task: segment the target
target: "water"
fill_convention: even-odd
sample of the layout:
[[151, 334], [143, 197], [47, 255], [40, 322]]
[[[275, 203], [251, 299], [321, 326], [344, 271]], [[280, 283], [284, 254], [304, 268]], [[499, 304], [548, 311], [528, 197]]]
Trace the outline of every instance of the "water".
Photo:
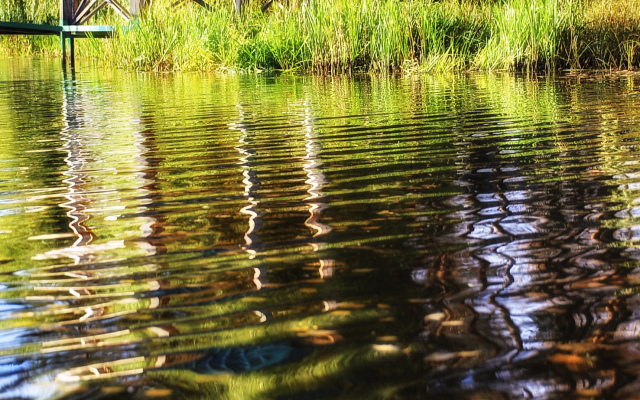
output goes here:
[[152, 75], [83, 67], [65, 80], [56, 61], [3, 60], [0, 69], [0, 399], [57, 399], [500, 399], [633, 398], [640, 388], [640, 98], [634, 77], [543, 78], [535, 80], [509, 75], [486, 75], [329, 78], [289, 76]]

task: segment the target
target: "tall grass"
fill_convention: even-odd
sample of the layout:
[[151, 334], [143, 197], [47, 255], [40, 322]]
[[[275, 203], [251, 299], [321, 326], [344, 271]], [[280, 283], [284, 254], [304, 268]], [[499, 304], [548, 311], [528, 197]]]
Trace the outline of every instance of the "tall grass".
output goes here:
[[[15, 0], [0, 0], [0, 21], [17, 22], [26, 22], [44, 24], [57, 24], [59, 19], [58, 3], [53, 1]], [[53, 50], [54, 54], [57, 51], [54, 43], [59, 43], [56, 38], [39, 36], [27, 37], [18, 37], [0, 36], [0, 53], [20, 53], [24, 54], [47, 53]]]
[[594, 66], [598, 68], [622, 68], [631, 69], [640, 67], [640, 1], [636, 0], [617, 1], [607, 0], [600, 0], [589, 4], [584, 8], [584, 12], [577, 15], [577, 20], [574, 26], [574, 35], [573, 42], [575, 57], [570, 60], [574, 67], [587, 66]]
[[[191, 2], [173, 9], [169, 0], [155, 0], [152, 7], [137, 21], [124, 25], [110, 12], [98, 16], [98, 23], [119, 24], [118, 33], [110, 40], [77, 41], [79, 57], [119, 67], [143, 70], [204, 70], [213, 69], [254, 70], [302, 70], [325, 74], [364, 71], [386, 72], [411, 69], [436, 70], [472, 69], [493, 70], [580, 68], [637, 68], [640, 64], [640, 0], [361, 0], [278, 0], [265, 15], [260, 10], [261, 0], [251, 0], [242, 18], [237, 16], [230, 0], [210, 0], [214, 10], [209, 12]], [[0, 20], [51, 20], [58, 10], [51, 6], [44, 13], [35, 0], [0, 0]], [[1, 39], [0, 48], [31, 53], [24, 41], [11, 47], [7, 39]]]
[[530, 66], [535, 67], [542, 62], [548, 70], [553, 66], [558, 55], [557, 47], [558, 43], [557, 39], [566, 26], [563, 15], [558, 14], [558, 0], [512, 0], [501, 4], [494, 4], [489, 7], [493, 18], [493, 23], [491, 27], [491, 34], [485, 46], [476, 54], [474, 61], [476, 66], [483, 69], [512, 69], [519, 66]]

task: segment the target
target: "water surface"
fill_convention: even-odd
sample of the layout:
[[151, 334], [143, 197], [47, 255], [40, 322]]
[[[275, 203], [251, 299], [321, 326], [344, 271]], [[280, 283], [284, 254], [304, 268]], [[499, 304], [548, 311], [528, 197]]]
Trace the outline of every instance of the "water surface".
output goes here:
[[553, 78], [531, 79], [507, 75], [470, 75], [330, 78], [289, 76], [152, 75], [88, 68], [64, 76], [56, 62], [5, 58], [0, 65], [0, 399], [291, 399], [502, 399], [633, 398], [640, 389], [640, 102], [638, 82], [631, 77]]

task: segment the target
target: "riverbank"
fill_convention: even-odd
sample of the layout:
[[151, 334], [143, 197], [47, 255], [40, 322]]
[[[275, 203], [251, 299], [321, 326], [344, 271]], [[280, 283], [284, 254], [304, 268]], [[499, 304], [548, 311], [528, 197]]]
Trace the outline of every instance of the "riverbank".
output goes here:
[[[260, 1], [252, 2], [242, 19], [235, 16], [231, 1], [215, 0], [210, 12], [193, 3], [173, 9], [168, 2], [157, 1], [143, 18], [128, 25], [121, 25], [113, 39], [91, 39], [77, 41], [77, 57], [101, 64], [134, 70], [209, 70], [222, 69], [255, 71], [270, 70], [298, 70], [315, 73], [384, 72], [407, 70], [439, 71], [473, 69], [484, 70], [542, 70], [598, 68], [631, 70], [640, 67], [640, 0], [616, 1], [545, 0], [465, 1], [447, 0], [439, 1], [301, 0], [290, 0], [288, 5], [277, 4], [264, 14], [260, 12]], [[59, 41], [56, 37], [14, 38], [2, 37], [0, 41], [0, 52], [11, 54], [43, 54], [59, 56]], [[0, 15], [0, 19], [17, 18], [48, 21], [56, 18], [55, 9], [29, 8], [34, 16], [20, 15], [4, 0]], [[99, 16], [100, 23], [122, 23], [107, 12]]]

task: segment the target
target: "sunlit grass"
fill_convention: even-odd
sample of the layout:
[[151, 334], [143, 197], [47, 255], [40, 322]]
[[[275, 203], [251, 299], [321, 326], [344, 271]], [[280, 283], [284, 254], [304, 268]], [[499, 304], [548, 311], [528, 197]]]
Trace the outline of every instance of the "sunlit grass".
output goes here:
[[580, 20], [575, 29], [576, 41], [576, 46], [579, 50], [580, 58], [573, 60], [576, 66], [596, 66], [602, 68], [625, 68], [629, 69], [640, 66], [640, 0], [631, 0], [621, 1], [603, 0], [588, 3]]
[[565, 24], [558, 12], [558, 5], [556, 0], [541, 0], [532, 2], [525, 0], [511, 0], [503, 4], [498, 3], [490, 7], [493, 18], [491, 29], [491, 34], [486, 44], [475, 56], [474, 63], [479, 69], [512, 69], [522, 66], [536, 66], [542, 62], [549, 69], [554, 65], [557, 54], [557, 39]]
[[[114, 39], [79, 41], [77, 48], [80, 58], [128, 69], [147, 70], [301, 70], [324, 74], [360, 71], [386, 73], [405, 69], [435, 71], [470, 69], [491, 70], [552, 70], [560, 68], [633, 68], [640, 65], [640, 0], [535, 0], [473, 1], [469, 0], [417, 1], [379, 0], [291, 0], [286, 4], [277, 1], [264, 15], [260, 10], [261, 1], [250, 1], [243, 16], [237, 17], [231, 1], [212, 0], [210, 12], [191, 2], [174, 8], [169, 0], [157, 0], [141, 19], [125, 25], [111, 12], [105, 11], [96, 17], [96, 22], [119, 25]], [[35, 0], [0, 0], [0, 20], [53, 21], [57, 19], [57, 6], [35, 6]], [[57, 54], [57, 40], [2, 38], [0, 44], [4, 52]]]

